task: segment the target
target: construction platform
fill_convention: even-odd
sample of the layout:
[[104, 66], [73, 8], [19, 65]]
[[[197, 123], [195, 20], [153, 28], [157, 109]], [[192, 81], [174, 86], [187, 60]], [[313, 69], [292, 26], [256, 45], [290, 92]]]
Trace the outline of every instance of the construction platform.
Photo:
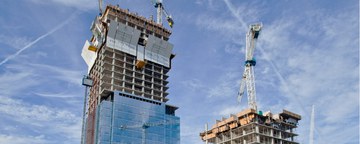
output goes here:
[[201, 139], [205, 142], [213, 144], [300, 144], [294, 139], [297, 135], [295, 132], [299, 120], [301, 120], [301, 116], [292, 112], [285, 110], [281, 113], [277, 114], [273, 114], [269, 112], [262, 113], [261, 111], [257, 112], [253, 109], [247, 109], [235, 114], [231, 114], [229, 118], [222, 118], [222, 120], [216, 120], [216, 122], [211, 129], [200, 133]]

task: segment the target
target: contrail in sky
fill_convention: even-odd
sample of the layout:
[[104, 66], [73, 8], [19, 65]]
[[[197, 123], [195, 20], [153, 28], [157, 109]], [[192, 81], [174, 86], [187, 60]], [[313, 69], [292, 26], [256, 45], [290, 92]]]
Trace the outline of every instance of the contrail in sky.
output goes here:
[[42, 35], [33, 41], [29, 43], [25, 46], [19, 50], [14, 54], [7, 57], [3, 60], [0, 62], [0, 66], [4, 64], [8, 61], [14, 58], [20, 54], [20, 53], [29, 48], [35, 44], [39, 41], [50, 35], [58, 30], [70, 22], [78, 13], [79, 12], [74, 12], [71, 16], [64, 21], [48, 32], [43, 35]]
[[[271, 59], [269, 59], [269, 58], [265, 52], [259, 44], [258, 48], [263, 55], [265, 56], [265, 60], [269, 62], [271, 66], [274, 70], [277, 76], [280, 81], [291, 94], [297, 99], [297, 101], [300, 105], [302, 110], [306, 113], [306, 110], [305, 110], [303, 105], [297, 97], [289, 88], [287, 83], [284, 78], [279, 71], [279, 70], [275, 65]], [[228, 8], [235, 17], [241, 24], [242, 25], [241, 27], [245, 30], [247, 29], [247, 25], [246, 23], [240, 15], [236, 13], [236, 9], [233, 5], [229, 0], [224, 0], [225, 3]]]
[[[228, 0], [224, 0], [224, 1], [226, 4], [226, 5], [231, 12], [235, 17], [241, 24], [242, 29], [244, 29], [246, 31], [248, 28], [246, 23], [241, 16], [237, 14], [235, 8], [232, 3]], [[286, 83], [283, 77], [275, 66], [273, 62], [268, 58], [264, 50], [260, 48], [262, 47], [261, 46], [259, 46], [259, 50], [264, 54], [266, 61], [268, 61], [273, 69], [274, 69], [278, 78], [280, 79], [281, 83], [285, 84], [286, 86]]]
[[228, 8], [231, 12], [241, 24], [242, 30], [243, 28], [246, 32], [247, 28], [247, 24], [246, 23], [241, 16], [237, 13], [236, 14], [236, 10], [235, 8], [229, 0], [224, 0], [225, 3]]

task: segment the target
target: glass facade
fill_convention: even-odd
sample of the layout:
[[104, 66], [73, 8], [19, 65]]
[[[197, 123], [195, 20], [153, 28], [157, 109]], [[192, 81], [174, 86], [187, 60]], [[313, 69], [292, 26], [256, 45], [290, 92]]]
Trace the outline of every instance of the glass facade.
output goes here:
[[112, 96], [101, 102], [98, 106], [96, 116], [96, 131], [95, 142], [98, 144], [167, 144], [180, 144], [180, 118], [175, 115], [175, 108], [167, 105], [165, 103], [118, 91], [115, 91]]

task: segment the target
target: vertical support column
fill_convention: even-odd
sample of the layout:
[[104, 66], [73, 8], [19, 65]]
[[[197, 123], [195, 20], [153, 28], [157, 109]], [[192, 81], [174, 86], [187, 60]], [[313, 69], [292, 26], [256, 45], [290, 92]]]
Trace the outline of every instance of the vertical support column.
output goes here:
[[208, 130], [208, 124], [206, 122], [205, 127], [205, 135], [206, 139], [205, 144], [208, 144], [207, 132]]
[[256, 141], [256, 142], [260, 142], [259, 130], [259, 126], [257, 125], [255, 125]]
[[219, 140], [221, 142], [225, 141], [224, 140], [224, 133], [221, 133], [221, 136]]
[[[115, 110], [117, 103], [117, 97], [114, 92], [113, 96], [113, 100], [111, 104], [112, 104], [111, 107], [111, 119], [110, 132], [111, 130], [110, 137], [110, 143], [113, 143], [114, 139], [113, 137], [114, 137], [115, 130], [118, 129], [113, 126], [115, 126], [115, 122], [116, 110]], [[117, 95], [119, 94], [117, 93], [116, 93]]]
[[114, 83], [115, 69], [115, 53], [113, 49], [112, 55], [112, 59], [111, 72], [111, 85], [110, 89], [113, 90], [114, 90]]
[[87, 96], [88, 88], [86, 85], [85, 89], [84, 102], [83, 113], [82, 128], [81, 143], [81, 144], [85, 144], [86, 136], [85, 134], [86, 132], [85, 133], [86, 127], [85, 123], [86, 119], [85, 121], [86, 109], [86, 104], [87, 100], [86, 102]]
[[231, 129], [229, 130], [230, 134], [230, 144], [233, 144], [233, 129]]
[[217, 135], [215, 138], [215, 143], [219, 143], [219, 139]]
[[270, 129], [271, 143], [272, 144], [274, 144], [273, 129]]
[[246, 144], [246, 138], [245, 140], [246, 136], [245, 137], [246, 133], [245, 129], [242, 129], [243, 136], [244, 140], [243, 138], [243, 143]]
[[[98, 80], [97, 84], [98, 88], [94, 91], [96, 91], [94, 97], [95, 95], [94, 101], [96, 102], [93, 102], [93, 108], [96, 109], [96, 107], [100, 102], [100, 96], [98, 96], [101, 92], [101, 91], [104, 87], [101, 86], [101, 82], [102, 82], [100, 78], [101, 78], [102, 75], [103, 77], [104, 68], [105, 70], [104, 66], [100, 66], [99, 69], [100, 67], [100, 76], [97, 77], [96, 75], [95, 78], [96, 76]], [[103, 64], [105, 60], [105, 54], [104, 54], [106, 49], [103, 49], [103, 51], [100, 56], [104, 57], [103, 58], [101, 61]]]
[[161, 82], [160, 87], [161, 85], [160, 90], [161, 92], [160, 96], [162, 97], [162, 101], [164, 101], [165, 96], [164, 95], [164, 87], [163, 83], [164, 79], [163, 70], [163, 66], [160, 67], [160, 73], [159, 71], [160, 75]]

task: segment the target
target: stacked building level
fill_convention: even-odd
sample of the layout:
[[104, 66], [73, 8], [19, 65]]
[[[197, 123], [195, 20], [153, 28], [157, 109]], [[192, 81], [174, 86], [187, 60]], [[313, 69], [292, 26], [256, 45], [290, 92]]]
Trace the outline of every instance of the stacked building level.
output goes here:
[[283, 112], [278, 114], [273, 114], [270, 112], [261, 113], [263, 112], [257, 112], [252, 109], [247, 109], [242, 111], [237, 114], [233, 114], [228, 118], [224, 118], [221, 120], [217, 120], [210, 130], [206, 130], [200, 134], [201, 139], [207, 143], [216, 144], [299, 144], [295, 139], [296, 135], [295, 130], [297, 128], [298, 122], [301, 118], [301, 116], [286, 110], [283, 110]]
[[175, 111], [177, 107], [166, 104], [168, 100], [168, 73], [171, 68], [171, 61], [174, 56], [172, 52], [173, 45], [168, 42], [171, 32], [161, 25], [156, 23], [151, 19], [147, 19], [129, 11], [118, 7], [109, 5], [103, 13], [95, 18], [90, 28], [93, 34], [92, 38], [88, 41], [86, 41], [82, 51], [82, 56], [87, 64], [89, 77], [93, 80], [93, 84], [90, 89], [87, 101], [87, 107], [86, 124], [84, 142], [88, 144], [109, 143], [154, 143], [159, 144], [164, 143], [180, 143], [179, 117], [175, 116]]

